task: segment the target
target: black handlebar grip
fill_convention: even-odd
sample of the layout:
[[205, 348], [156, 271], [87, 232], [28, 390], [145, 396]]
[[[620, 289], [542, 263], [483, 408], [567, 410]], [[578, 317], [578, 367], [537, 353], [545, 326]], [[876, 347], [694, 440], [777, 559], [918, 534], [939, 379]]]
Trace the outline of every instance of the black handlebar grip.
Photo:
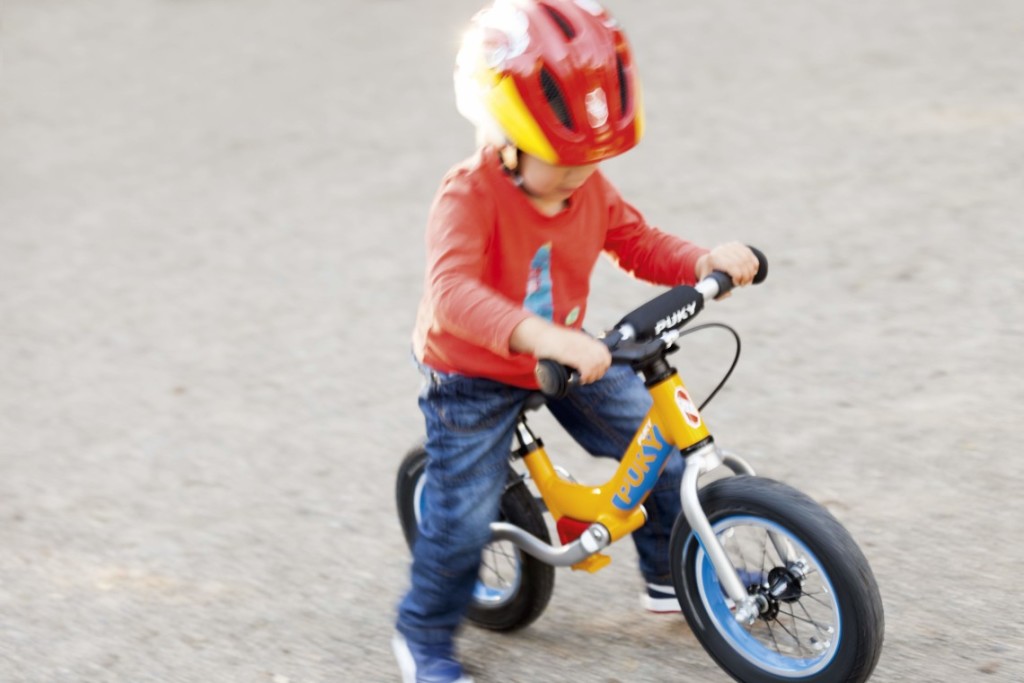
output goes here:
[[570, 370], [565, 366], [555, 361], [547, 359], [538, 360], [534, 372], [540, 391], [547, 396], [555, 398], [562, 398], [567, 395], [570, 384]]
[[[718, 283], [718, 293], [715, 298], [720, 298], [732, 290], [735, 286], [731, 277], [722, 271], [714, 271], [707, 276], [713, 279]], [[752, 284], [759, 284], [765, 280], [767, 276], [768, 268], [767, 260], [763, 252], [753, 246], [747, 245], [758, 261], [758, 269], [752, 281]]]
[[724, 272], [715, 270], [708, 275], [708, 278], [715, 280], [718, 285], [718, 293], [715, 298], [720, 298], [732, 290], [735, 286], [731, 276]]
[[766, 279], [768, 272], [768, 265], [766, 255], [758, 249], [750, 245], [747, 245], [758, 260], [759, 265], [758, 270], [753, 279], [752, 284], [756, 285], [761, 283]]

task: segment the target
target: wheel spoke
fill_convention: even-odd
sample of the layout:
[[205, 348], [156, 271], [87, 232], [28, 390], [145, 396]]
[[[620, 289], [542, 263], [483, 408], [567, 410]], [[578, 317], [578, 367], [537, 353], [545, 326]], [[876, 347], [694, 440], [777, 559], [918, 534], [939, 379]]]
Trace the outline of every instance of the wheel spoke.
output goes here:
[[502, 594], [506, 594], [515, 589], [517, 582], [519, 557], [518, 552], [511, 543], [504, 542], [495, 542], [486, 547], [481, 559], [481, 568], [479, 580], [484, 587], [496, 590]]
[[763, 547], [763, 551], [760, 566], [760, 570], [763, 575], [767, 576], [768, 572], [768, 568], [773, 564], [770, 557], [769, 550], [769, 546], [766, 542]]
[[799, 622], [812, 625], [819, 633], [828, 634], [832, 629], [832, 625], [814, 618], [806, 609], [801, 603], [800, 608], [807, 616], [798, 615], [794, 610], [785, 610], [782, 612], [791, 618], [795, 622]]
[[[794, 623], [794, 630], [792, 631], [784, 624], [780, 621], [776, 619], [773, 623], [780, 629], [788, 635], [798, 649], [802, 649], [800, 645], [800, 641]], [[774, 629], [770, 629], [774, 632]]]
[[832, 609], [832, 603], [818, 596], [829, 595], [828, 591], [819, 591], [817, 592], [804, 592], [801, 597], [806, 597], [823, 606]]
[[781, 652], [782, 648], [778, 642], [771, 624], [766, 622], [766, 629], [773, 644], [776, 651]]
[[[827, 635], [831, 636], [835, 631], [834, 623], [830, 622], [826, 623], [814, 618], [802, 601], [801, 600], [798, 604], [806, 616], [806, 620], [814, 624], [818, 631]], [[799, 618], [794, 614], [794, 618]]]

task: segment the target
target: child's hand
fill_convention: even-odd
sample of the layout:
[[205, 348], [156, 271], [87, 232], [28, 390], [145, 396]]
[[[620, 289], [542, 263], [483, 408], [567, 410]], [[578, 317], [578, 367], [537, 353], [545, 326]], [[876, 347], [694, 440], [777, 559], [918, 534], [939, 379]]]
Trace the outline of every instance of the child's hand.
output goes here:
[[738, 242], [730, 242], [715, 247], [709, 252], [698, 259], [695, 269], [697, 279], [701, 280], [715, 270], [724, 272], [731, 276], [736, 286], [745, 286], [751, 284], [759, 268], [758, 259], [746, 245]]
[[588, 384], [601, 378], [611, 365], [611, 354], [604, 344], [585, 333], [574, 329], [551, 326], [551, 335], [545, 335], [536, 355], [540, 358], [549, 358], [576, 369], [579, 373], [581, 384]]
[[528, 353], [540, 359], [550, 359], [576, 369], [579, 373], [581, 384], [588, 384], [601, 378], [611, 365], [611, 356], [609, 350], [603, 343], [580, 331], [551, 324], [544, 320], [535, 317], [526, 319], [514, 329], [509, 347], [514, 351]]

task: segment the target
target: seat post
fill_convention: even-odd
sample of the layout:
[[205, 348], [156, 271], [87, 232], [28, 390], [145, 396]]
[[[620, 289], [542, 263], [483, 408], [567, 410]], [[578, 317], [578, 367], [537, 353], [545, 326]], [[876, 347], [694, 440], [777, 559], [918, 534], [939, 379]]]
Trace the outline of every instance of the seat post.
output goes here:
[[513, 459], [518, 458], [522, 458], [544, 447], [541, 439], [535, 435], [528, 425], [525, 412], [520, 414], [516, 426], [515, 434], [519, 446], [512, 451]]

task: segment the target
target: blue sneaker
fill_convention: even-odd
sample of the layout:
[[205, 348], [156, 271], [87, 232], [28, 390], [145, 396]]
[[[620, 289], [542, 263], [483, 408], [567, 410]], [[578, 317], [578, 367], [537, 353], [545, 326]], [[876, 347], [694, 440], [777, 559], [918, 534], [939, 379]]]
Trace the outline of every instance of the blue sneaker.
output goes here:
[[641, 595], [642, 605], [650, 612], [660, 614], [680, 613], [681, 609], [677, 599], [674, 587], [670, 585], [660, 585], [651, 583], [647, 583], [647, 592]]
[[401, 671], [403, 683], [473, 683], [472, 679], [464, 674], [461, 664], [455, 659], [452, 644], [424, 645], [408, 642], [400, 633], [396, 633], [392, 640], [392, 647]]
[[768, 574], [761, 570], [737, 569], [739, 577], [744, 586], [749, 589], [752, 586], [767, 586], [768, 580]]

